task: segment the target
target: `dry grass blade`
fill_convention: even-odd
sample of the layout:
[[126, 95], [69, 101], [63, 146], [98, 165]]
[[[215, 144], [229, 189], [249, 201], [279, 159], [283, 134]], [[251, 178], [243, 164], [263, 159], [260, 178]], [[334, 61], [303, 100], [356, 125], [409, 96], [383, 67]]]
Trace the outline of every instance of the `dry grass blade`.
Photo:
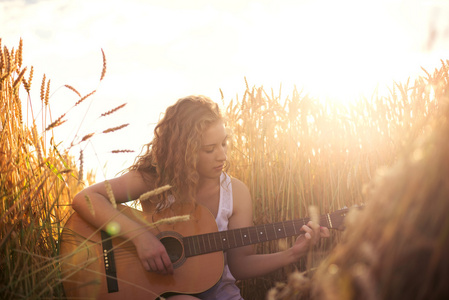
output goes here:
[[110, 115], [121, 109], [128, 104], [126, 103], [123, 104], [118, 106], [106, 112], [101, 114], [100, 117], [102, 117]]

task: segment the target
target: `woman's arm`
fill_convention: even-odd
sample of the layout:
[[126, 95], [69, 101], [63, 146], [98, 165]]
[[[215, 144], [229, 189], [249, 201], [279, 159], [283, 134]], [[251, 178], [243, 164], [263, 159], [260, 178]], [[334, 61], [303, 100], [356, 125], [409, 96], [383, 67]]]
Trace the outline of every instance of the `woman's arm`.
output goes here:
[[[308, 226], [304, 225], [301, 229], [304, 233], [298, 237], [295, 244], [290, 248], [284, 251], [268, 254], [255, 254], [254, 246], [247, 246], [228, 250], [227, 257], [230, 269], [234, 277], [238, 279], [245, 279], [264, 275], [295, 262], [304, 255], [306, 254], [311, 244], [315, 244], [321, 237], [329, 237], [329, 230], [309, 221]], [[240, 181], [236, 179], [232, 179], [233, 197], [233, 203], [234, 205], [233, 214], [229, 221], [229, 229], [241, 228], [242, 227], [253, 226], [252, 219], [252, 204], [250, 194], [248, 188]]]
[[[75, 211], [89, 223], [98, 228], [105, 229], [109, 221], [113, 218], [119, 225], [120, 230], [119, 234], [126, 239], [130, 239], [136, 247], [138, 255], [144, 268], [148, 271], [158, 272], [163, 274], [172, 273], [173, 269], [171, 262], [164, 247], [155, 236], [135, 221], [118, 212], [112, 205], [109, 199], [105, 181], [88, 187], [76, 195], [72, 202], [72, 206]], [[136, 199], [142, 194], [148, 191], [148, 185], [144, 180], [144, 175], [136, 171], [131, 171], [121, 176], [108, 181], [114, 196], [116, 203], [122, 203]], [[92, 208], [94, 213], [91, 212]]]

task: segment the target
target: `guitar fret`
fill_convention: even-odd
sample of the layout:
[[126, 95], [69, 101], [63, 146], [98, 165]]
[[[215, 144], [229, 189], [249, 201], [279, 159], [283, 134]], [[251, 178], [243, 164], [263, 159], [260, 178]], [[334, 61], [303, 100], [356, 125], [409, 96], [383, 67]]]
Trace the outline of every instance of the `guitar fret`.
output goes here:
[[200, 252], [200, 248], [199, 237], [197, 236], [194, 237], [194, 242], [197, 242], [193, 244], [195, 244], [195, 252], [198, 254], [202, 253]]
[[204, 240], [204, 236], [203, 234], [201, 241], [202, 239], [203, 245], [202, 253], [206, 253], [207, 252], [206, 245]]
[[295, 224], [293, 221], [292, 223], [295, 234], [296, 235], [298, 235]]
[[[273, 225], [275, 232], [275, 238], [278, 239], [285, 237], [285, 226], [284, 228], [283, 223], [275, 223]], [[282, 224], [282, 228], [281, 226]]]
[[215, 234], [213, 235], [214, 237], [215, 250], [216, 250], [220, 249], [217, 243], [217, 235]]
[[228, 233], [228, 238], [229, 248], [233, 248], [237, 246], [235, 240], [234, 230], [229, 230]]
[[248, 228], [249, 232], [249, 236], [250, 236], [252, 244], [253, 243], [257, 243], [255, 242], [259, 241], [257, 234], [257, 228], [255, 227], [250, 227], [252, 228]]
[[247, 232], [242, 234], [242, 240], [244, 241], [243, 244], [245, 245], [252, 244], [251, 236], [249, 230], [249, 228], [243, 228], [241, 231], [245, 230]]
[[206, 240], [208, 240], [209, 250], [212, 251], [212, 246], [211, 245], [210, 238], [211, 234], [208, 234], [209, 238]]
[[190, 242], [189, 244], [190, 239], [186, 238], [183, 238], [183, 241], [184, 249], [186, 257], [187, 257], [191, 254], [190, 247]]
[[191, 238], [190, 236], [191, 248], [192, 255], [195, 255], [196, 253], [196, 249], [195, 244], [192, 236]]
[[285, 224], [283, 221], [282, 224], [284, 232], [284, 237], [288, 236], [287, 235], [285, 228]]
[[227, 236], [227, 232], [221, 232], [220, 236], [222, 244], [222, 249], [225, 250], [229, 248], [229, 244]]
[[330, 228], [334, 227], [332, 225], [331, 219], [329, 214], [327, 214], [328, 226]]
[[233, 234], [234, 241], [234, 245], [235, 247], [239, 246], [237, 241], [238, 241], [235, 234], [236, 230], [232, 230]]
[[262, 226], [257, 226], [257, 234], [258, 240], [259, 242], [263, 242], [265, 240], [261, 239], [263, 240], [260, 239], [263, 238], [263, 232], [262, 228], [263, 224]]
[[266, 238], [266, 241], [274, 239], [276, 233], [272, 224], [265, 224], [264, 226]]

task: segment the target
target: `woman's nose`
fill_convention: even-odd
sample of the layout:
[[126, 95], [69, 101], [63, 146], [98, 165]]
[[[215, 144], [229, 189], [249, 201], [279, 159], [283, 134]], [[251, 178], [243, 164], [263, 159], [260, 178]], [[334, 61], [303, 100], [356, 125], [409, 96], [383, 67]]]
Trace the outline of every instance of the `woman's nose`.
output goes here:
[[225, 161], [227, 158], [227, 147], [225, 146], [221, 146], [218, 154], [217, 159], [221, 161]]

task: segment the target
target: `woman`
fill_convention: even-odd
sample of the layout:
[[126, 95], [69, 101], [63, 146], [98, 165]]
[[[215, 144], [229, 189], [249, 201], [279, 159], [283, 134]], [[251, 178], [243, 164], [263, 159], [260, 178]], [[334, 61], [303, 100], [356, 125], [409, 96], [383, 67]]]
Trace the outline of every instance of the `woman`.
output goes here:
[[[161, 121], [156, 126], [153, 139], [147, 146], [146, 151], [124, 175], [109, 181], [116, 202], [121, 203], [137, 198], [144, 193], [165, 185], [171, 185], [171, 189], [141, 204], [145, 211], [152, 203], [156, 203], [160, 211], [176, 202], [197, 203], [207, 207], [216, 219], [219, 230], [231, 229], [252, 226], [252, 205], [249, 190], [240, 180], [230, 177], [223, 172], [227, 161], [227, 136], [223, 119], [217, 104], [203, 96], [190, 96], [179, 100], [172, 106], [168, 107]], [[311, 244], [316, 243], [320, 236], [329, 237], [329, 230], [311, 222], [300, 229], [304, 232], [298, 238], [295, 245], [289, 249], [278, 253], [258, 255], [254, 253], [253, 247], [247, 246], [226, 251], [227, 262], [221, 281], [209, 290], [199, 295], [171, 295], [170, 299], [241, 299], [240, 292], [235, 283], [235, 278], [242, 279], [263, 275], [294, 262], [306, 253]], [[173, 266], [163, 245], [152, 233], [141, 228], [139, 224], [123, 215], [116, 218], [124, 237], [132, 240], [143, 267], [149, 272], [156, 272], [162, 274], [170, 274], [174, 272]], [[72, 207], [87, 221], [97, 227], [101, 227], [117, 212], [108, 199], [108, 194], [104, 183], [98, 183], [87, 188], [75, 196]], [[133, 233], [139, 230], [143, 232], [137, 236]], [[90, 199], [91, 208], [86, 200], [86, 196]], [[127, 236], [126, 232], [133, 232], [132, 236]], [[92, 207], [95, 212], [95, 218], [91, 212]]]

